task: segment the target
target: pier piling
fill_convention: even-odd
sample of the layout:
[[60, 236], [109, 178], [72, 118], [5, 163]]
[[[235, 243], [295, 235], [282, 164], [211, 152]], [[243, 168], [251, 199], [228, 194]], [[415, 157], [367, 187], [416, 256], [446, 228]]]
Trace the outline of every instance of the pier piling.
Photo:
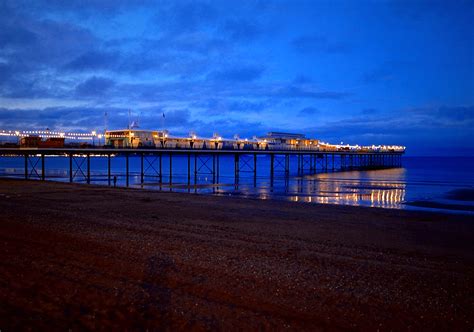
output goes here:
[[[298, 151], [238, 150], [174, 149], [134, 150], [126, 149], [117, 149], [112, 151], [108, 149], [24, 149], [0, 148], [0, 157], [15, 155], [23, 158], [24, 170], [23, 179], [47, 180], [47, 169], [49, 164], [45, 160], [50, 156], [64, 156], [68, 162], [66, 179], [70, 182], [84, 181], [90, 185], [92, 178], [91, 155], [95, 158], [107, 158], [107, 183], [110, 187], [112, 180], [112, 157], [121, 156], [125, 159], [125, 185], [130, 186], [130, 175], [137, 182], [144, 185], [148, 176], [158, 177], [160, 186], [163, 182], [163, 155], [169, 156], [169, 183], [171, 188], [174, 174], [173, 164], [175, 157], [183, 156], [186, 182], [191, 184], [191, 175], [193, 171], [195, 185], [200, 174], [208, 176], [213, 183], [218, 183], [221, 171], [220, 156], [227, 156], [232, 157], [234, 162], [234, 177], [238, 182], [238, 178], [244, 173], [250, 173], [255, 186], [259, 175], [259, 157], [267, 156], [270, 162], [269, 176], [271, 185], [277, 172], [288, 178], [291, 174], [291, 167], [295, 166], [294, 174], [301, 176], [318, 173], [320, 171], [336, 171], [372, 169], [380, 169], [394, 167], [400, 167], [402, 162], [402, 153], [394, 153], [386, 152], [382, 153], [370, 152], [357, 153], [353, 152], [328, 152]], [[130, 171], [130, 160], [131, 156], [137, 158], [140, 164], [139, 179], [138, 174]], [[194, 157], [194, 166], [191, 164]]]

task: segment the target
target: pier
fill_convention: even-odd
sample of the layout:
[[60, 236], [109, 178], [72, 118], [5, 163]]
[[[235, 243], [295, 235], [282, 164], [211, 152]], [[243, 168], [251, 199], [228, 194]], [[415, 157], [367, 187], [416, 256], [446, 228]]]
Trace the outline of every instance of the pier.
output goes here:
[[[139, 183], [143, 185], [151, 181], [162, 184], [165, 177], [171, 185], [173, 177], [173, 162], [178, 156], [186, 162], [186, 175], [188, 185], [196, 182], [198, 176], [206, 175], [214, 183], [218, 183], [221, 172], [221, 158], [225, 156], [233, 158], [233, 176], [236, 184], [241, 176], [253, 176], [255, 182], [259, 175], [259, 159], [265, 157], [270, 159], [267, 174], [272, 184], [275, 177], [288, 177], [291, 171], [300, 176], [327, 172], [380, 169], [401, 167], [403, 152], [373, 152], [336, 151], [284, 150], [240, 150], [184, 149], [115, 149], [93, 148], [82, 149], [60, 148], [0, 148], [0, 165], [3, 158], [8, 157], [23, 158], [23, 179], [29, 179], [48, 180], [46, 159], [60, 156], [68, 159], [68, 173], [69, 182], [80, 182], [91, 183], [91, 158], [104, 158], [107, 163], [107, 170], [106, 181], [110, 187], [114, 182], [114, 176], [112, 172], [112, 160], [117, 156], [123, 157], [125, 161], [124, 173], [125, 185], [129, 187], [131, 176], [139, 176]], [[130, 170], [130, 158], [139, 158], [140, 167], [139, 174]], [[164, 171], [164, 162], [169, 163]]]

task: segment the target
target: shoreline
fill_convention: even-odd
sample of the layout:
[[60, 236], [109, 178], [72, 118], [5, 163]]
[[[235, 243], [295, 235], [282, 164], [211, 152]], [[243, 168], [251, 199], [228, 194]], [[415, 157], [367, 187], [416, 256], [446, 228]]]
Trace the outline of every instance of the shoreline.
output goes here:
[[[166, 193], [168, 189], [174, 193], [183, 194], [190, 194], [223, 197], [228, 197], [258, 200], [282, 201], [309, 204], [336, 206], [342, 206], [363, 207], [372, 209], [377, 208], [393, 210], [415, 211], [448, 214], [474, 216], [474, 207], [471, 203], [472, 199], [473, 189], [465, 188], [448, 192], [447, 196], [456, 193], [453, 199], [448, 202], [444, 199], [402, 201], [396, 206], [382, 206], [378, 205], [374, 206], [370, 206], [364, 203], [341, 203], [339, 204], [331, 202], [311, 202], [303, 201], [304, 197], [313, 196], [326, 196], [317, 194], [297, 195], [298, 200], [290, 199], [293, 195], [273, 193], [264, 198], [259, 197], [259, 194], [254, 193], [230, 192], [218, 192], [212, 193], [206, 192], [192, 191], [197, 190], [213, 188], [234, 187], [234, 183], [204, 184], [183, 184], [155, 183], [149, 182], [142, 184], [133, 184], [128, 187], [122, 184], [115, 187], [98, 183], [98, 180], [94, 180], [90, 185], [85, 182], [74, 182], [75, 185], [98, 186], [113, 189], [132, 189], [153, 192], [161, 192]], [[24, 179], [17, 177], [0, 177], [0, 180], [25, 181]], [[56, 181], [51, 177], [45, 181], [66, 184], [71, 184], [67, 181]], [[467, 195], [458, 195], [457, 191], [466, 191]], [[367, 188], [378, 188], [373, 186], [367, 186]], [[159, 187], [163, 189], [153, 189], [153, 187]], [[173, 191], [175, 188], [183, 191]], [[36, 182], [41, 180], [27, 180]], [[354, 186], [360, 188], [364, 186]], [[103, 180], [104, 184], [107, 180]], [[384, 189], [387, 187], [379, 187]], [[188, 188], [188, 191], [183, 190]]]
[[[115, 187], [107, 185], [103, 185], [95, 183], [90, 184], [77, 182], [73, 185], [97, 186], [112, 189], [128, 189], [139, 190], [147, 192], [155, 192], [168, 193], [167, 189], [176, 194], [185, 194], [236, 198], [248, 200], [260, 200], [280, 202], [289, 202], [303, 204], [356, 207], [374, 209], [395, 210], [421, 212], [440, 214], [474, 216], [474, 206], [469, 204], [462, 204], [462, 202], [471, 202], [474, 189], [467, 189], [455, 190], [452, 192], [465, 191], [469, 194], [461, 196], [457, 194], [454, 201], [446, 202], [446, 199], [418, 200], [404, 201], [399, 203], [399, 206], [370, 206], [363, 204], [338, 204], [330, 202], [326, 203], [314, 202], [307, 202], [303, 200], [291, 200], [289, 195], [281, 194], [274, 194], [270, 195], [266, 198], [261, 198], [256, 194], [250, 194], [227, 192], [218, 193], [196, 192], [191, 191], [197, 189], [220, 187], [232, 187], [236, 185], [231, 183], [223, 184], [198, 184], [190, 185], [184, 184], [152, 183], [148, 182], [142, 185], [137, 184], [127, 187], [123, 185], [119, 185]], [[13, 177], [0, 177], [0, 180], [15, 181], [25, 181], [24, 179]], [[66, 181], [45, 180], [49, 182], [64, 184], [72, 184]], [[191, 189], [187, 191], [172, 191], [172, 189], [185, 189], [189, 187]], [[164, 189], [149, 189], [154, 186], [159, 186]], [[29, 181], [37, 182], [41, 180], [26, 180]], [[300, 193], [299, 198], [304, 197]], [[452, 195], [450, 191], [447, 196]]]
[[137, 328], [142, 329], [296, 329], [300, 330], [331, 329], [373, 330], [380, 329], [471, 329], [474, 323], [472, 298], [474, 293], [474, 219], [470, 216], [417, 211], [321, 204], [299, 204], [294, 202], [154, 191], [130, 188], [112, 188], [96, 185], [0, 179], [0, 222], [2, 242], [0, 284], [0, 325], [6, 329], [42, 328], [55, 329]]

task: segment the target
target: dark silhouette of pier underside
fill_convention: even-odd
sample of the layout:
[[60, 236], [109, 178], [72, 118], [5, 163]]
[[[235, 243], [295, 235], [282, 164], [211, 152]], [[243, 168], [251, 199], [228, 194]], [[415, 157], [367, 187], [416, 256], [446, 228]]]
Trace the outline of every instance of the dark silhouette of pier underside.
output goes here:
[[[116, 156], [121, 156], [125, 158], [125, 184], [129, 187], [131, 174], [129, 161], [130, 157], [140, 157], [140, 183], [145, 184], [147, 178], [152, 177], [161, 184], [165, 175], [172, 183], [173, 171], [173, 157], [181, 156], [187, 159], [187, 176], [188, 184], [199, 175], [206, 175], [212, 178], [213, 183], [218, 183], [221, 169], [220, 162], [221, 156], [232, 156], [234, 161], [234, 178], [237, 182], [242, 173], [250, 173], [256, 180], [258, 173], [258, 156], [266, 156], [270, 158], [270, 169], [269, 176], [272, 181], [275, 176], [290, 176], [290, 158], [297, 159], [297, 175], [305, 175], [326, 172], [392, 168], [401, 167], [403, 152], [318, 151], [302, 150], [229, 150], [195, 149], [102, 149], [98, 148], [86, 149], [57, 148], [53, 149], [15, 148], [0, 148], [0, 158], [16, 156], [24, 158], [24, 178], [46, 180], [47, 176], [45, 158], [59, 156], [67, 157], [69, 161], [68, 173], [70, 182], [91, 182], [91, 157], [107, 159], [107, 181], [110, 186], [114, 181], [111, 170], [111, 159]], [[163, 156], [169, 163], [167, 174], [163, 174]]]

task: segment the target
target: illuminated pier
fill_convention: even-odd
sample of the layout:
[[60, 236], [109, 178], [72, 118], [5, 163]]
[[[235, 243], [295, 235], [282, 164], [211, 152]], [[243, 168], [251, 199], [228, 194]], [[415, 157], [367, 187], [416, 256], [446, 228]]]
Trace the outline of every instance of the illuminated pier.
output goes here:
[[[285, 151], [289, 150], [331, 152], [349, 151], [354, 152], [385, 152], [404, 153], [406, 147], [393, 145], [373, 145], [365, 146], [345, 144], [330, 144], [317, 139], [307, 138], [302, 134], [271, 132], [262, 137], [241, 138], [236, 134], [233, 139], [225, 138], [216, 133], [211, 138], [201, 137], [192, 132], [187, 137], [171, 136], [168, 131], [157, 131], [134, 129], [129, 129], [107, 131], [103, 134], [93, 131], [89, 133], [79, 133], [44, 130], [39, 131], [29, 130], [25, 131], [13, 130], [0, 130], [0, 137], [17, 138], [17, 147], [50, 147], [48, 146], [31, 146], [31, 143], [37, 143], [44, 139], [62, 141], [62, 147], [77, 147], [76, 141], [81, 141], [87, 143], [84, 147], [133, 148], [185, 149], [195, 149], [238, 150], [266, 150]], [[15, 143], [9, 142], [9, 146], [14, 147]], [[69, 143], [64, 143], [67, 139]]]

